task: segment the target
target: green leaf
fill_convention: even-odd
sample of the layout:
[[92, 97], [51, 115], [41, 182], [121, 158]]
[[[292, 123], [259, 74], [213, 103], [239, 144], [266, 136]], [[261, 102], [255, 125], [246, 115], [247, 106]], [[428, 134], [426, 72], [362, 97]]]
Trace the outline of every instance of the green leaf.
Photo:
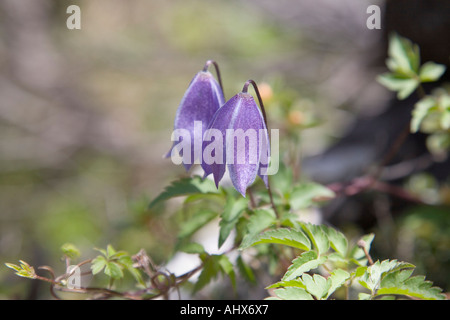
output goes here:
[[105, 249], [95, 248], [93, 249], [97, 251], [98, 251], [103, 254], [103, 256], [107, 257], [108, 255], [106, 250]]
[[276, 223], [276, 215], [272, 209], [255, 209], [251, 214], [247, 224], [247, 230], [242, 241], [244, 243], [248, 241], [258, 235], [258, 234], [272, 225]]
[[294, 187], [292, 193], [291, 193], [289, 202], [292, 210], [296, 210], [309, 207], [313, 205], [315, 201], [324, 200], [329, 200], [335, 196], [334, 192], [328, 188], [322, 185], [312, 182], [304, 182]]
[[306, 287], [302, 281], [301, 278], [296, 278], [298, 279], [286, 280], [282, 280], [271, 285], [265, 288], [266, 289], [278, 288], [285, 287], [297, 287], [301, 288], [306, 289]]
[[350, 278], [350, 274], [346, 271], [341, 269], [336, 269], [331, 272], [331, 273], [328, 279], [331, 281], [331, 285], [328, 291], [326, 298], [328, 298], [332, 294], [339, 288]]
[[276, 216], [273, 209], [255, 209], [252, 213], [249, 219], [247, 226], [248, 235], [254, 236], [267, 228], [275, 223], [276, 223]]
[[327, 236], [322, 230], [321, 226], [312, 224], [310, 223], [303, 223], [302, 225], [302, 229], [304, 230], [311, 240], [319, 256], [329, 250], [330, 244]]
[[283, 300], [313, 300], [312, 296], [308, 293], [303, 288], [293, 287], [286, 287], [288, 288], [283, 288], [274, 290], [274, 294], [279, 298]]
[[297, 248], [306, 251], [311, 249], [311, 244], [309, 240], [301, 230], [297, 230], [285, 228], [278, 228], [280, 229], [270, 230], [263, 233], [250, 238], [244, 239], [240, 247], [241, 251], [242, 250], [255, 245], [265, 243], [281, 244]]
[[331, 246], [333, 249], [344, 257], [347, 255], [348, 246], [348, 242], [347, 239], [343, 233], [335, 229], [330, 227], [322, 226], [322, 228], [327, 235], [329, 241]]
[[15, 264], [9, 263], [5, 263], [5, 264], [7, 267], [12, 269], [16, 271], [16, 272], [21, 270], [21, 267]]
[[182, 252], [188, 253], [191, 254], [200, 254], [205, 252], [205, 250], [203, 246], [201, 244], [197, 243], [188, 243], [180, 246], [178, 250]]
[[234, 269], [232, 264], [229, 259], [226, 255], [220, 255], [218, 259], [218, 263], [221, 269], [221, 271], [229, 277], [231, 281], [233, 288], [236, 289], [236, 277]]
[[114, 249], [112, 245], [108, 244], [107, 247], [106, 251], [107, 255], [106, 256], [107, 258], [111, 258], [112, 256], [116, 254], [116, 250]]
[[306, 291], [313, 295], [314, 296], [318, 299], [320, 299], [324, 297], [328, 294], [328, 292], [331, 287], [331, 280], [328, 280], [322, 276], [318, 274], [313, 274], [315, 275], [311, 276], [310, 275], [306, 273], [302, 275], [302, 281], [303, 283], [306, 287]]
[[370, 300], [372, 296], [370, 294], [366, 293], [359, 293], [358, 296], [358, 300]]
[[248, 200], [245, 198], [239, 198], [236, 200], [229, 195], [227, 203], [221, 216], [221, 220], [219, 224], [220, 228], [219, 237], [219, 248], [221, 247], [228, 237], [231, 231], [235, 226], [239, 218], [243, 212], [248, 206]]
[[397, 270], [386, 275], [381, 282], [380, 287], [377, 292], [377, 295], [404, 295], [421, 299], [432, 300], [440, 300], [445, 299], [445, 295], [442, 294], [442, 289], [436, 287], [432, 287], [432, 282], [426, 281], [424, 276], [418, 276], [410, 277], [412, 273], [412, 270]]
[[446, 69], [445, 65], [435, 63], [431, 61], [430, 61], [423, 64], [420, 69], [419, 75], [421, 82], [431, 82], [436, 81], [442, 76]]
[[316, 268], [325, 262], [328, 259], [324, 256], [319, 257], [315, 251], [308, 251], [303, 253], [298, 257], [294, 259], [285, 274], [282, 278], [283, 281], [288, 281], [300, 276], [304, 273]]
[[366, 272], [361, 276], [359, 280], [360, 284], [370, 290], [374, 293], [378, 288], [385, 275], [390, 272], [392, 272], [403, 269], [411, 269], [415, 267], [411, 264], [402, 262], [398, 262], [397, 260], [385, 260], [381, 262], [377, 261], [372, 265], [366, 268]]
[[203, 181], [200, 177], [196, 176], [191, 178], [183, 178], [179, 180], [173, 182], [160, 194], [149, 204], [149, 208], [153, 207], [160, 202], [165, 201], [171, 198], [176, 197], [183, 196], [191, 194], [196, 194], [219, 193], [213, 181], [209, 179], [204, 179]]
[[420, 100], [415, 104], [414, 109], [412, 112], [411, 128], [410, 129], [412, 133], [414, 133], [418, 131], [423, 120], [428, 114], [431, 109], [436, 105], [436, 102], [434, 98], [429, 96]]
[[22, 260], [19, 260], [20, 264], [20, 266], [15, 264], [9, 263], [5, 263], [6, 266], [16, 271], [15, 274], [22, 277], [33, 279], [36, 277], [35, 271], [33, 267], [31, 266], [26, 262]]
[[417, 74], [419, 69], [420, 63], [420, 55], [418, 46], [414, 44], [409, 40], [394, 33], [390, 35], [389, 40], [388, 54], [389, 56], [387, 63], [388, 68], [393, 72], [400, 74], [406, 75]]
[[91, 266], [91, 270], [93, 275], [97, 274], [102, 271], [105, 266], [106, 266], [107, 261], [105, 257], [103, 256], [98, 256], [92, 261]]
[[406, 78], [403, 76], [396, 75], [396, 74], [387, 73], [377, 76], [377, 81], [381, 84], [387, 88], [392, 91], [397, 92], [397, 97], [400, 101], [406, 98], [417, 88], [420, 83], [417, 78]]
[[74, 245], [70, 243], [65, 243], [61, 248], [62, 251], [64, 255], [71, 259], [75, 259], [79, 257], [81, 254], [81, 253], [78, 248]]
[[213, 211], [209, 210], [200, 210], [194, 214], [190, 219], [182, 224], [181, 227], [180, 231], [178, 235], [179, 238], [184, 238], [189, 237], [217, 216], [217, 213]]
[[114, 262], [106, 262], [104, 273], [114, 279], [118, 279], [123, 278], [124, 275], [121, 267], [118, 263]]
[[239, 255], [236, 261], [237, 266], [240, 273], [243, 277], [246, 280], [250, 283], [252, 284], [256, 284], [256, 278], [253, 271], [250, 266], [246, 263], [245, 262], [241, 255]]
[[440, 119], [440, 124], [443, 130], [449, 130], [450, 128], [450, 111], [449, 109], [445, 109], [447, 110], [444, 110]]
[[194, 286], [193, 290], [194, 294], [203, 288], [213, 279], [217, 276], [219, 271], [220, 271], [220, 266], [217, 261], [218, 260], [217, 255], [205, 255], [202, 260], [203, 262], [203, 267], [197, 281]]

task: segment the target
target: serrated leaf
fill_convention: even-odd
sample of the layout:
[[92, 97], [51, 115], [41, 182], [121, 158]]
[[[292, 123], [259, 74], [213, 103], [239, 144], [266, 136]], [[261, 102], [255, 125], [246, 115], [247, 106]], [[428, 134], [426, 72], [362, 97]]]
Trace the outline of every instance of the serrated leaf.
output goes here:
[[116, 252], [116, 251], [113, 247], [112, 245], [108, 244], [107, 247], [106, 251], [107, 255], [106, 254], [107, 258], [111, 258]]
[[106, 262], [104, 273], [114, 279], [118, 279], [123, 278], [124, 275], [122, 269], [120, 265], [115, 262]]
[[105, 266], [107, 261], [105, 257], [103, 256], [98, 256], [92, 261], [91, 266], [91, 271], [93, 275], [97, 274], [102, 271]]
[[311, 240], [314, 246], [315, 250], [317, 250], [319, 256], [324, 253], [327, 252], [330, 246], [327, 235], [325, 233], [319, 225], [315, 225], [310, 223], [303, 223], [302, 225], [302, 229], [304, 230]]
[[183, 178], [177, 181], [173, 181], [170, 185], [166, 187], [164, 191], [160, 194], [149, 204], [149, 208], [153, 208], [156, 204], [174, 197], [185, 196], [191, 194], [219, 193], [213, 181], [208, 179], [204, 179], [204, 180], [197, 176], [190, 178]]
[[284, 287], [297, 287], [301, 288], [306, 289], [306, 287], [303, 283], [301, 279], [297, 278], [298, 279], [286, 280], [282, 280], [271, 285], [266, 287], [265, 289], [270, 289]]
[[263, 233], [250, 238], [244, 239], [240, 247], [241, 250], [245, 249], [251, 246], [264, 243], [269, 243], [286, 245], [307, 251], [311, 249], [311, 244], [309, 240], [303, 232], [299, 230], [290, 229], [286, 228], [281, 228], [273, 230], [269, 230]]
[[419, 68], [420, 62], [420, 55], [418, 46], [414, 44], [409, 40], [394, 33], [389, 36], [389, 43], [388, 52], [389, 58], [387, 64], [388, 66], [393, 72], [405, 75], [417, 74]]
[[432, 282], [426, 281], [424, 276], [418, 276], [410, 277], [412, 270], [397, 270], [388, 274], [387, 274], [381, 282], [380, 287], [377, 291], [377, 295], [404, 295], [421, 299], [432, 300], [441, 300], [446, 298], [442, 293], [442, 289], [432, 286]]
[[420, 82], [417, 78], [406, 78], [403, 76], [396, 75], [394, 74], [388, 73], [377, 76], [377, 81], [387, 88], [392, 91], [397, 92], [397, 98], [400, 100], [407, 98], [418, 86]]
[[307, 292], [304, 289], [296, 287], [286, 287], [288, 288], [283, 288], [274, 290], [274, 294], [279, 298], [283, 300], [313, 300], [312, 296]]
[[254, 235], [264, 230], [276, 222], [276, 216], [273, 209], [257, 209], [252, 212], [247, 225], [247, 230], [249, 235]]
[[235, 226], [239, 218], [243, 212], [248, 206], [248, 200], [245, 198], [239, 198], [236, 200], [229, 196], [227, 203], [221, 216], [221, 220], [219, 224], [220, 229], [219, 236], [219, 248], [221, 247], [228, 237], [231, 231]]
[[410, 129], [412, 133], [414, 133], [418, 131], [423, 120], [428, 114], [431, 109], [436, 105], [436, 102], [434, 98], [430, 97], [425, 97], [417, 102], [414, 107], [414, 109], [412, 112], [411, 129]]
[[340, 269], [336, 269], [331, 272], [331, 273], [328, 279], [331, 281], [331, 285], [328, 291], [326, 298], [330, 296], [347, 281], [350, 277], [350, 273], [344, 270]]
[[314, 296], [318, 299], [320, 299], [326, 296], [328, 292], [331, 287], [331, 280], [329, 281], [325, 278], [318, 274], [314, 274], [312, 277], [308, 274], [306, 273], [302, 275], [302, 281], [303, 283], [306, 287], [306, 291], [313, 295]]
[[421, 82], [428, 82], [437, 81], [442, 75], [445, 71], [446, 69], [445, 65], [435, 63], [431, 61], [430, 61], [423, 64], [420, 69], [419, 75]]
[[323, 231], [326, 233], [331, 246], [333, 249], [344, 257], [347, 255], [348, 246], [348, 242], [347, 239], [343, 233], [335, 229], [330, 227], [322, 226]]
[[252, 239], [265, 229], [276, 223], [276, 215], [272, 209], [255, 209], [251, 214], [247, 224], [247, 231], [243, 238], [242, 243], [246, 243], [250, 239]]
[[328, 259], [324, 256], [319, 257], [315, 251], [308, 251], [303, 253], [298, 257], [294, 259], [285, 274], [282, 278], [283, 281], [288, 281], [300, 276], [304, 273], [316, 268], [325, 262]]
[[193, 290], [194, 293], [197, 292], [206, 286], [211, 280], [215, 278], [220, 270], [220, 266], [217, 262], [217, 256], [211, 255], [207, 255], [202, 259], [203, 261], [203, 267], [201, 272], [196, 283], [195, 284]]
[[322, 185], [312, 182], [302, 182], [301, 184], [294, 186], [290, 196], [289, 203], [292, 210], [296, 210], [309, 207], [314, 204], [315, 201], [327, 199], [326, 200], [333, 198], [335, 195], [333, 191], [326, 187]]
[[359, 282], [365, 287], [373, 292], [377, 290], [381, 282], [387, 274], [399, 270], [411, 269], [414, 268], [414, 265], [408, 263], [400, 262], [396, 260], [385, 260], [381, 262], [377, 261], [372, 265], [366, 268], [365, 273], [360, 277]]

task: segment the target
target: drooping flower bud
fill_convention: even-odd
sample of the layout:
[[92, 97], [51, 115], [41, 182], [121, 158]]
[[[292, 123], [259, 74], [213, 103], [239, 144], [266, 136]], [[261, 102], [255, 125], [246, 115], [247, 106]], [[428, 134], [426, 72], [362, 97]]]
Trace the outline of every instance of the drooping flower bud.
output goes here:
[[[186, 170], [190, 169], [195, 160], [202, 160], [197, 158], [201, 155], [201, 148], [203, 135], [215, 113], [224, 103], [224, 95], [221, 86], [207, 69], [210, 64], [214, 64], [220, 81], [220, 76], [216, 62], [210, 60], [205, 65], [204, 69], [195, 75], [183, 97], [176, 113], [174, 124], [174, 132], [180, 130], [184, 132], [182, 139], [189, 139], [189, 141], [184, 141], [184, 145], [188, 145], [188, 148], [177, 148], [177, 142], [175, 142], [166, 157], [170, 157], [174, 152], [183, 157], [182, 162]], [[201, 128], [198, 127], [201, 123]]]
[[217, 187], [223, 177], [227, 164], [231, 180], [236, 190], [245, 197], [246, 190], [254, 181], [258, 174], [268, 186], [267, 174], [266, 170], [268, 166], [270, 151], [268, 133], [264, 117], [257, 105], [253, 97], [247, 92], [248, 82], [247, 82], [242, 92], [234, 96], [229, 100], [217, 111], [206, 132], [204, 137], [203, 148], [203, 158], [202, 167], [205, 171], [205, 175], [212, 173]]

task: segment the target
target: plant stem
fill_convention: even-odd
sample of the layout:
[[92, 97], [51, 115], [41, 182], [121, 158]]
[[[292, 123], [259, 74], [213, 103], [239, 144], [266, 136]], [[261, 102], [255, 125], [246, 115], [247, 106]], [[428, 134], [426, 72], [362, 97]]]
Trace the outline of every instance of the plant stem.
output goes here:
[[220, 72], [219, 67], [217, 62], [213, 60], [208, 60], [205, 64], [204, 69], [203, 67], [203, 72], [206, 72], [211, 64], [214, 65], [216, 72], [219, 84], [222, 90], [223, 93], [224, 91], [223, 85]]

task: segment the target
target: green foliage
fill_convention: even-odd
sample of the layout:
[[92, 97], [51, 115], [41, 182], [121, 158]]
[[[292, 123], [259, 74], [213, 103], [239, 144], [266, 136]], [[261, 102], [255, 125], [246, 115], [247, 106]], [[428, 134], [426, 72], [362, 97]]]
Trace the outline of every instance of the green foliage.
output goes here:
[[211, 180], [205, 179], [204, 180], [197, 176], [193, 178], [183, 178], [179, 180], [172, 182], [164, 191], [150, 203], [149, 208], [153, 208], [157, 204], [171, 198], [193, 194], [219, 193], [214, 184]]
[[64, 255], [70, 259], [76, 259], [80, 257], [81, 253], [79, 249], [74, 245], [70, 243], [65, 243], [61, 248], [62, 251]]
[[[310, 224], [302, 224], [303, 228], [308, 230], [308, 236], [314, 244], [314, 248], [304, 252], [294, 259], [281, 280], [267, 287], [267, 289], [277, 288], [274, 292], [276, 299], [328, 299], [337, 290], [341, 288], [349, 289], [357, 282], [371, 293], [359, 292], [359, 299], [376, 299], [386, 295], [405, 296], [423, 299], [438, 300], [445, 298], [440, 288], [432, 287], [432, 282], [426, 281], [424, 276], [411, 276], [415, 266], [409, 263], [392, 260], [377, 261], [371, 265], [367, 265], [367, 259], [362, 259], [361, 252], [368, 252], [373, 235], [368, 235], [364, 237], [367, 241], [363, 241], [348, 251], [329, 250], [327, 243], [334, 242], [326, 236], [335, 232], [328, 232], [329, 227], [321, 226], [314, 226]], [[284, 238], [287, 233], [293, 233], [292, 237], [297, 235], [296, 231], [283, 229]], [[280, 244], [277, 238], [271, 238], [266, 243]], [[286, 246], [290, 243], [280, 243]], [[257, 241], [253, 244], [262, 243]]]
[[16, 275], [22, 277], [34, 279], [36, 278], [36, 274], [34, 268], [31, 266], [26, 262], [22, 260], [19, 260], [20, 264], [21, 265], [18, 265], [10, 263], [5, 263], [6, 266], [14, 270]]
[[131, 257], [127, 252], [123, 251], [117, 251], [109, 244], [106, 249], [95, 249], [102, 253], [92, 260], [91, 269], [93, 276], [99, 273], [103, 270], [104, 274], [108, 276], [112, 280], [116, 280], [120, 279], [124, 277], [124, 270], [128, 271], [136, 280], [140, 284], [144, 285], [142, 277], [139, 271], [133, 265], [133, 261]]
[[420, 66], [420, 54], [419, 47], [407, 39], [402, 37], [394, 33], [390, 37], [389, 42], [388, 57], [386, 64], [390, 72], [378, 76], [377, 80], [383, 85], [389, 89], [396, 92], [398, 99], [402, 100], [408, 97], [419, 87], [421, 83], [437, 81], [445, 71], [445, 66], [430, 61]]
[[444, 87], [435, 89], [430, 95], [427, 95], [421, 85], [423, 83], [438, 81], [446, 70], [446, 66], [429, 61], [420, 66], [420, 54], [418, 46], [407, 39], [400, 36], [394, 33], [390, 36], [388, 57], [386, 64], [390, 72], [378, 76], [377, 80], [388, 89], [397, 92], [397, 98], [402, 100], [411, 95], [414, 91], [418, 90], [420, 98], [414, 105], [410, 127], [411, 132], [415, 133], [419, 131], [429, 134], [427, 144], [430, 151], [435, 154], [442, 154], [447, 152], [450, 148], [450, 93]]

